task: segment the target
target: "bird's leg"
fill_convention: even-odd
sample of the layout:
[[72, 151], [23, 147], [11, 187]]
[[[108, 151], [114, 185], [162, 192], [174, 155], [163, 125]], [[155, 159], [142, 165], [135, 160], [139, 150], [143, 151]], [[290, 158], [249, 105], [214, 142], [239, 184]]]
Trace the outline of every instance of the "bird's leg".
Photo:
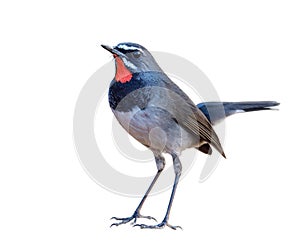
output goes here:
[[156, 225], [149, 225], [141, 224], [137, 224], [134, 226], [138, 226], [143, 229], [145, 228], [156, 229], [165, 228], [163, 227], [167, 226], [175, 230], [178, 228], [183, 229], [179, 226], [173, 226], [168, 223], [169, 216], [176, 190], [179, 181], [180, 175], [181, 177], [182, 166], [178, 156], [176, 154], [172, 154], [173, 160], [174, 169], [175, 173], [175, 178], [171, 195], [167, 210], [166, 214], [162, 222]]
[[140, 214], [140, 211], [151, 190], [156, 182], [161, 173], [164, 168], [165, 164], [165, 160], [162, 155], [159, 155], [155, 156], [155, 159], [158, 171], [157, 172], [155, 176], [147, 190], [143, 197], [138, 206], [134, 212], [132, 216], [125, 218], [121, 218], [113, 217], [110, 219], [114, 219], [121, 222], [113, 223], [110, 227], [114, 226], [118, 226], [122, 224], [125, 224], [133, 220], [132, 224], [135, 224], [138, 217], [139, 218], [144, 218], [156, 220], [154, 217], [148, 216], [144, 216]]

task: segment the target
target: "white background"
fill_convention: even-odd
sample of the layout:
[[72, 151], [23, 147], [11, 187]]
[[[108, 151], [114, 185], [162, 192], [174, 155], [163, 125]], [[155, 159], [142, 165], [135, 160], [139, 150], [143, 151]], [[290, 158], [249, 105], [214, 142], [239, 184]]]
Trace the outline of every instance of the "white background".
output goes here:
[[[199, 1], [195, 2], [155, 1], [148, 3], [127, 0], [123, 1], [47, 1], [2, 1], [0, 5], [0, 64], [1, 68], [0, 77], [0, 144], [1, 148], [0, 161], [0, 244], [100, 244], [104, 243], [143, 244], [186, 242], [190, 239], [202, 244], [299, 244], [300, 213], [299, 208], [300, 164], [297, 154], [299, 150], [299, 92], [300, 38], [299, 27], [300, 19], [298, 1]], [[203, 185], [197, 181], [203, 164], [199, 160], [187, 177], [180, 183], [171, 214], [170, 223], [183, 226], [184, 231], [162, 230], [142, 230], [128, 226], [109, 229], [111, 216], [126, 216], [131, 214], [138, 203], [138, 199], [119, 196], [104, 190], [92, 181], [81, 167], [74, 148], [72, 134], [72, 117], [77, 96], [87, 80], [97, 69], [110, 60], [109, 54], [99, 47], [99, 43], [116, 44], [123, 41], [139, 42], [150, 50], [165, 51], [185, 57], [202, 69], [214, 84], [222, 100], [277, 100], [281, 102], [280, 111], [250, 113], [229, 118], [227, 123], [225, 151], [228, 159], [222, 160], [213, 175]], [[144, 213], [162, 219], [169, 197], [169, 191], [150, 198], [143, 209]], [[117, 154], [117, 149], [111, 149], [112, 154]]]

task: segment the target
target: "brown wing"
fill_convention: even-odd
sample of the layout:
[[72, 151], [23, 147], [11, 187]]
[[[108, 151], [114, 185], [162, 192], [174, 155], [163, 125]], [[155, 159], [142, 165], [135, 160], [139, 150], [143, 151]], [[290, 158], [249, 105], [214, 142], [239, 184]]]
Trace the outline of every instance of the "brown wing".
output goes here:
[[172, 107], [172, 113], [180, 125], [188, 131], [210, 144], [225, 158], [226, 157], [218, 137], [211, 124], [204, 115], [191, 100], [178, 86], [171, 81], [166, 83], [166, 87], [168, 96], [168, 107]]

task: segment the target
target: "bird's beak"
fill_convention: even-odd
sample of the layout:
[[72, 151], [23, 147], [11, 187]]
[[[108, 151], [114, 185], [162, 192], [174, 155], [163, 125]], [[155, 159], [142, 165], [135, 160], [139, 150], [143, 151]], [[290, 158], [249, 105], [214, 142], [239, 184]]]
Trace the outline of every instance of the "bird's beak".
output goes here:
[[119, 56], [123, 56], [123, 54], [119, 51], [117, 50], [113, 47], [107, 46], [109, 45], [102, 45], [104, 44], [100, 45], [105, 49], [111, 53], [115, 56], [115, 55]]

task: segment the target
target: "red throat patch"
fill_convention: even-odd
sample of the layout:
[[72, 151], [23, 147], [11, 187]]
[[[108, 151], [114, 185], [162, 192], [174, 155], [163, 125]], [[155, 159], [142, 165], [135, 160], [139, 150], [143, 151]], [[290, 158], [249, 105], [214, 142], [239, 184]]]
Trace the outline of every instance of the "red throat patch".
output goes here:
[[116, 61], [116, 69], [115, 80], [118, 82], [125, 83], [130, 81], [133, 75], [132, 74], [126, 67], [123, 62], [121, 58], [116, 55], [114, 55], [114, 57]]

